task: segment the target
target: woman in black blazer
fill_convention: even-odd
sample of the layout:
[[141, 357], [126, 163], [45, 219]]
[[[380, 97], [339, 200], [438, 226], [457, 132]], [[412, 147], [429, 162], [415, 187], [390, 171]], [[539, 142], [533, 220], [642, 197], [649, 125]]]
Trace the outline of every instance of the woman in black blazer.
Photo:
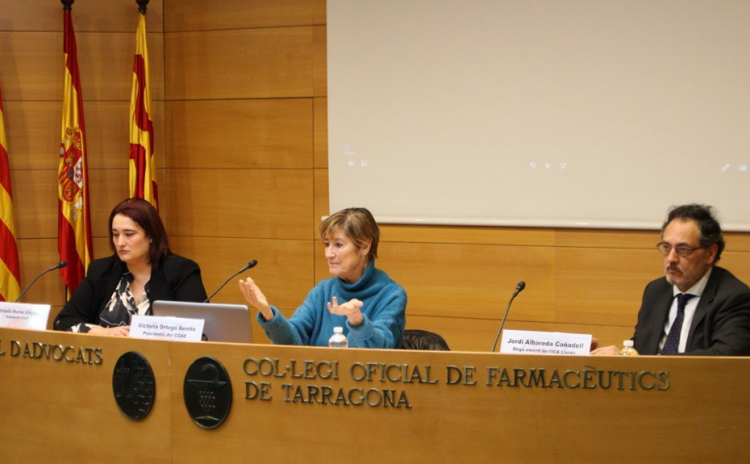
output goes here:
[[203, 302], [207, 297], [202, 281], [199, 266], [191, 260], [175, 255], [170, 250], [166, 231], [157, 211], [150, 203], [142, 199], [132, 198], [122, 202], [114, 208], [110, 215], [112, 256], [92, 261], [89, 266], [86, 277], [56, 318], [54, 324], [56, 330], [116, 336], [128, 336], [131, 315], [150, 315], [152, 301], [161, 300]]

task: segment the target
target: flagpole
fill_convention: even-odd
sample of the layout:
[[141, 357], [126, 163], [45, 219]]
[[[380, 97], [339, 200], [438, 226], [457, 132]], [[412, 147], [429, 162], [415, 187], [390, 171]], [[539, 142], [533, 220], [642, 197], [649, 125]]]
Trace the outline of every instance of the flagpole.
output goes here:
[[139, 8], [139, 19], [136, 37], [136, 50], [133, 69], [133, 84], [131, 94], [130, 120], [129, 177], [129, 191], [131, 197], [142, 198], [151, 203], [159, 211], [157, 175], [156, 169], [153, 118], [153, 110], [150, 91], [148, 58], [146, 30], [146, 10], [149, 0], [135, 0]]
[[145, 16], [146, 12], [147, 6], [150, 0], [136, 0], [137, 5], [138, 3], [139, 8], [139, 12]]
[[65, 60], [63, 86], [63, 104], [58, 174], [58, 248], [62, 262], [66, 261], [70, 264], [61, 271], [61, 278], [72, 294], [85, 277], [86, 270], [93, 257], [93, 249], [91, 237], [90, 210], [89, 204], [86, 133], [75, 34], [72, 22], [72, 6], [75, 0], [60, 0], [63, 6], [64, 32], [64, 41], [63, 48]]

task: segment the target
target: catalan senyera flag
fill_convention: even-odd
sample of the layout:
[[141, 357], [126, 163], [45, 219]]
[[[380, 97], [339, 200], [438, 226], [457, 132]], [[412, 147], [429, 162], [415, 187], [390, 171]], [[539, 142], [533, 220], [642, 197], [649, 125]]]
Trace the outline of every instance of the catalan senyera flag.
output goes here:
[[2, 94], [0, 89], [0, 301], [15, 301], [20, 295], [20, 267], [15, 232], [10, 171], [7, 137], [5, 131], [4, 114], [2, 100]]
[[129, 189], [131, 197], [143, 198], [148, 201], [158, 210], [158, 192], [156, 174], [156, 165], [154, 153], [154, 132], [152, 120], [152, 107], [149, 86], [149, 62], [148, 58], [145, 15], [141, 12], [136, 37], [136, 48], [130, 110], [130, 148], [129, 171]]
[[58, 173], [59, 214], [58, 247], [61, 260], [69, 264], [61, 270], [61, 278], [72, 294], [84, 278], [86, 269], [93, 258], [93, 250], [91, 238], [90, 216], [84, 116], [77, 56], [77, 47], [70, 11], [64, 10], [64, 48], [65, 60], [64, 89], [60, 159]]

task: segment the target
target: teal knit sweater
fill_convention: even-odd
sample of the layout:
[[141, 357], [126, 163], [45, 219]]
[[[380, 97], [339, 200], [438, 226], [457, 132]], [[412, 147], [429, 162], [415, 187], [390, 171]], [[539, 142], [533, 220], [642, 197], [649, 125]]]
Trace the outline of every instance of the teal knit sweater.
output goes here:
[[[303, 303], [289, 320], [275, 307], [271, 306], [275, 317], [267, 322], [259, 312], [257, 318], [260, 325], [273, 344], [328, 346], [328, 340], [333, 334], [333, 327], [342, 326], [350, 347], [373, 348], [399, 348], [402, 339], [405, 325], [405, 312], [407, 297], [405, 290], [391, 279], [385, 272], [375, 268], [373, 259], [367, 267], [362, 278], [354, 284], [348, 284], [339, 278], [333, 278], [324, 280], [311, 290]], [[327, 304], [335, 296], [341, 304], [354, 298], [363, 302], [362, 312], [364, 321], [357, 327], [349, 326], [346, 316], [332, 315], [327, 308]]]

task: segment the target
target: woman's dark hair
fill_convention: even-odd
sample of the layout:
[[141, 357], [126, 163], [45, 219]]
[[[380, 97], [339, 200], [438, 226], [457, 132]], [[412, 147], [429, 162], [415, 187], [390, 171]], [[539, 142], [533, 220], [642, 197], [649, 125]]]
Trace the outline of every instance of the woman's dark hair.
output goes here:
[[169, 245], [167, 233], [158, 212], [148, 201], [138, 198], [130, 198], [123, 201], [112, 210], [109, 220], [110, 232], [110, 246], [116, 257], [119, 260], [113, 240], [111, 228], [115, 215], [123, 215], [134, 221], [144, 232], [147, 238], [150, 239], [149, 254], [149, 263], [155, 267], [159, 267], [167, 257], [172, 254]]
[[669, 211], [668, 216], [662, 227], [662, 237], [666, 228], [672, 221], [677, 219], [685, 221], [691, 220], [696, 222], [700, 231], [700, 247], [707, 248], [715, 244], [717, 245], [717, 251], [715, 261], [719, 261], [725, 244], [720, 224], [714, 215], [713, 209], [709, 206], [697, 204], [689, 204], [674, 207]]

